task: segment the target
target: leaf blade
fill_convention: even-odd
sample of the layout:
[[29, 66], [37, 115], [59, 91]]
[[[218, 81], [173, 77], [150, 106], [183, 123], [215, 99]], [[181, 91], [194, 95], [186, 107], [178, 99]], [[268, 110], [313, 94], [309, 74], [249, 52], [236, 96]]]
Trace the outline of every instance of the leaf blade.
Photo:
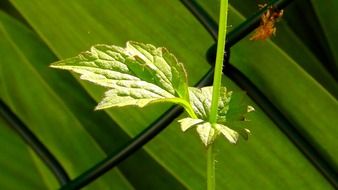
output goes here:
[[52, 64], [51, 67], [60, 69], [69, 70], [79, 74], [81, 79], [109, 88], [103, 99], [95, 109], [103, 109], [113, 107], [120, 107], [130, 105], [135, 105], [141, 107], [151, 103], [168, 101], [173, 103], [182, 102], [179, 99], [187, 100], [188, 91], [186, 73], [183, 65], [177, 61], [174, 55], [164, 48], [157, 48], [153, 45], [136, 42], [128, 42], [125, 48], [115, 46], [103, 45], [102, 44], [93, 46], [90, 50], [82, 53], [75, 57], [66, 59]]
[[213, 124], [209, 123], [209, 119], [213, 87], [211, 86], [201, 88], [189, 87], [190, 102], [194, 111], [199, 119], [186, 118], [179, 121], [182, 130], [185, 131], [192, 126], [196, 126], [199, 135], [201, 140], [205, 146], [207, 146], [214, 142], [219, 134], [223, 134], [228, 141], [233, 144], [237, 143], [239, 134], [246, 140], [248, 139], [249, 130], [242, 127], [237, 127], [241, 125], [237, 125], [236, 124], [236, 128], [232, 128], [234, 123], [241, 123], [241, 124], [245, 121], [246, 114], [254, 110], [252, 106], [248, 109], [249, 106], [243, 104], [243, 101], [232, 101], [232, 92], [227, 92], [227, 88], [221, 86], [221, 90], [218, 104], [217, 113], [217, 123]]

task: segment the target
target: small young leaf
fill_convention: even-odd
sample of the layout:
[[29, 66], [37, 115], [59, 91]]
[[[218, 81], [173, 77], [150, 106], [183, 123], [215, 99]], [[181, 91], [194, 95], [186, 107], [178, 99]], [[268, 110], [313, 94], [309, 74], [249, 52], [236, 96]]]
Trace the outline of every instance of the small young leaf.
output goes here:
[[183, 132], [196, 125], [196, 129], [199, 135], [201, 140], [205, 146], [209, 146], [208, 145], [213, 143], [216, 138], [219, 134], [223, 134], [225, 138], [227, 138], [229, 142], [235, 144], [238, 140], [239, 134], [235, 131], [221, 124], [215, 124], [213, 128], [212, 124], [201, 119], [185, 118], [182, 119], [178, 121], [181, 125], [181, 128]]
[[234, 96], [232, 92], [227, 92], [226, 88], [222, 86], [219, 102], [218, 104], [217, 123], [213, 125], [208, 122], [210, 113], [211, 102], [212, 94], [212, 87], [204, 87], [200, 89], [192, 87], [189, 87], [190, 102], [194, 111], [199, 119], [187, 118], [179, 120], [182, 130], [185, 131], [194, 126], [196, 126], [197, 131], [203, 143], [207, 146], [212, 143], [219, 134], [221, 134], [231, 143], [235, 144], [238, 140], [239, 135], [240, 135], [247, 140], [250, 133], [249, 129], [235, 127], [234, 123], [242, 122], [246, 120], [245, 119], [246, 113], [254, 110], [253, 106], [247, 106], [242, 103], [242, 96], [238, 93]]
[[231, 99], [228, 104], [231, 109], [230, 109], [225, 113], [226, 115], [226, 119], [221, 121], [221, 123], [223, 123], [226, 125], [228, 125], [234, 122], [242, 122], [247, 121], [246, 114], [255, 110], [252, 106], [250, 106], [246, 105], [244, 101], [243, 101], [245, 93], [243, 92], [237, 92], [237, 93], [232, 95], [231, 98]]
[[216, 124], [216, 129], [220, 131], [224, 136], [225, 137], [230, 141], [228, 142], [235, 144], [238, 140], [239, 134], [235, 131], [231, 129], [230, 128], [220, 124]]
[[181, 128], [183, 132], [184, 132], [189, 129], [189, 128], [201, 123], [205, 122], [204, 120], [200, 119], [195, 119], [191, 118], [187, 117], [189, 118], [184, 118], [178, 121], [181, 125]]
[[50, 67], [68, 70], [81, 74], [81, 79], [89, 81], [101, 86], [108, 88], [103, 99], [95, 109], [103, 109], [116, 106], [136, 105], [142, 107], [150, 103], [159, 102], [170, 102], [182, 104], [186, 104], [189, 100], [186, 72], [182, 64], [178, 62], [176, 58], [169, 51], [164, 48], [157, 48], [149, 44], [145, 44], [134, 42], [127, 42], [126, 48], [122, 48], [117, 46], [101, 45], [95, 45], [88, 51], [82, 53], [78, 56], [57, 62], [52, 64]]
[[216, 131], [214, 127], [212, 127], [212, 124], [208, 122], [205, 122], [201, 124], [198, 124], [196, 128], [199, 135], [201, 139], [205, 146], [207, 146], [213, 143], [217, 136], [218, 136], [219, 132], [217, 129]]

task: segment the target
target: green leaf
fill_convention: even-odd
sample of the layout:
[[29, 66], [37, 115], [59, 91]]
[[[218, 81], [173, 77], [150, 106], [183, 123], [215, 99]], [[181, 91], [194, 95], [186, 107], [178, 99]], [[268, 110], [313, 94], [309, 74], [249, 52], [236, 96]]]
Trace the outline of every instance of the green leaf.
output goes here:
[[25, 142], [21, 139], [19, 135], [15, 133], [9, 124], [0, 116], [0, 147], [1, 151], [0, 162], [0, 189], [7, 189], [16, 190], [25, 189], [29, 190], [44, 189], [57, 189], [58, 185], [56, 180], [49, 170], [46, 168], [39, 168], [38, 163], [40, 158], [34, 158], [35, 156], [33, 152]]
[[200, 138], [202, 142], [206, 147], [214, 142], [214, 141], [217, 137], [219, 133], [214, 127], [212, 127], [211, 123], [208, 122], [200, 119], [188, 118], [184, 118], [180, 120], [177, 121], [180, 123], [182, 131], [184, 132], [190, 128], [194, 126], [196, 126], [197, 133], [198, 133]]
[[183, 119], [177, 121], [181, 124], [180, 126], [183, 132], [187, 131], [190, 128], [194, 126], [202, 123], [205, 122], [204, 120], [200, 119], [196, 119], [188, 117], [187, 118], [183, 118]]
[[[54, 56], [49, 50], [32, 32], [22, 25], [2, 12], [0, 12], [0, 53], [2, 56], [2, 62], [0, 65], [0, 97], [13, 111], [53, 154], [65, 169], [68, 174], [71, 178], [75, 178], [94, 164], [105, 158], [105, 154], [94, 139], [88, 132], [80, 120], [65, 102], [63, 96], [69, 92], [57, 93], [51, 86], [52, 80], [48, 82], [44, 79], [42, 72], [36, 72], [40, 69], [51, 72], [46, 64], [54, 60]], [[131, 185], [129, 184], [119, 170], [116, 169], [109, 172], [103, 177], [91, 184], [87, 189], [109, 189], [116, 187], [123, 189], [132, 189]], [[77, 89], [74, 85], [72, 89]], [[49, 184], [50, 180], [45, 183]], [[67, 84], [62, 85], [67, 87]], [[76, 98], [81, 98], [77, 95]]]
[[[216, 130], [220, 132], [220, 133], [224, 135], [224, 137], [228, 139], [230, 143], [234, 144], [237, 143], [239, 136], [239, 134], [235, 131], [226, 126], [220, 124], [216, 124], [215, 127]], [[244, 129], [247, 130], [249, 129]]]
[[[53, 67], [72, 71], [81, 75], [81, 79], [86, 80], [111, 89], [105, 92], [105, 96], [95, 109], [101, 109], [131, 105], [135, 105], [142, 107], [150, 103], [167, 101], [177, 103], [183, 102], [182, 105], [186, 106], [185, 100], [189, 100], [187, 95], [190, 94], [190, 102], [194, 111], [200, 119], [205, 121], [196, 125], [198, 132], [203, 143], [207, 146], [212, 143], [221, 132], [231, 143], [236, 143], [238, 139], [238, 133], [225, 126], [218, 124], [214, 126], [208, 122], [210, 113], [212, 93], [212, 87], [206, 87], [199, 89], [191, 87], [188, 94], [187, 81], [187, 77], [183, 65], [177, 61], [174, 55], [170, 54], [165, 48], [157, 48], [152, 45], [134, 42], [127, 42], [126, 48], [106, 45], [97, 45], [92, 47], [91, 50], [82, 53], [76, 57], [57, 62], [51, 65]], [[227, 93], [225, 87], [221, 87], [221, 92], [218, 109], [218, 118], [217, 122], [224, 123], [228, 122], [226, 116], [229, 109], [229, 104], [232, 92]], [[237, 110], [232, 112], [237, 114], [242, 112]], [[240, 119], [244, 121], [242, 114]], [[182, 125], [183, 131], [186, 126]], [[244, 134], [246, 140], [248, 135]], [[245, 133], [248, 129], [242, 130]]]
[[[189, 90], [190, 100], [190, 104], [191, 104], [193, 109], [197, 116], [199, 118], [203, 120], [207, 121], [209, 117], [209, 113], [211, 104], [212, 91], [212, 87], [205, 87], [200, 89], [198, 88], [190, 87]], [[224, 90], [220, 90], [223, 92], [224, 92]]]
[[220, 118], [221, 121], [219, 122], [229, 125], [231, 125], [232, 122], [242, 122], [248, 121], [247, 117], [247, 113], [249, 113], [256, 110], [251, 106], [250, 105], [246, 105], [244, 100], [245, 98], [245, 93], [241, 91], [234, 93], [228, 98], [227, 112], [222, 112], [222, 115], [226, 115], [225, 116]]
[[213, 125], [207, 121], [209, 121], [212, 93], [213, 87], [204, 87], [200, 89], [199, 88], [189, 87], [190, 102], [194, 111], [199, 119], [186, 118], [179, 120], [181, 127], [182, 131], [185, 131], [191, 127], [196, 126], [199, 135], [201, 139], [205, 146], [207, 146], [212, 143], [220, 133], [224, 135], [226, 139], [228, 139], [230, 143], [237, 143], [239, 134], [241, 134], [244, 139], [248, 139], [249, 130], [244, 128], [237, 128], [232, 129], [227, 126], [232, 126], [234, 122], [240, 122], [245, 121], [245, 117], [246, 113], [254, 110], [252, 106], [246, 106], [241, 99], [239, 102], [236, 97], [235, 101], [232, 100], [232, 92], [227, 92], [226, 87], [221, 87], [220, 97], [219, 101], [217, 117], [217, 123]]
[[319, 1], [311, 1], [311, 3], [316, 14], [320, 22], [320, 26], [316, 26], [320, 31], [320, 29], [324, 32], [320, 33], [322, 34], [321, 39], [325, 43], [327, 50], [328, 54], [329, 53], [328, 57], [330, 58], [329, 63], [329, 68], [336, 79], [337, 79], [338, 71], [338, 54], [337, 50], [338, 46], [338, 39], [337, 37], [338, 25], [336, 24], [338, 19], [338, 15], [336, 13], [338, 6], [338, 2], [335, 0], [329, 0], [324, 3], [323, 3]]
[[182, 64], [178, 62], [174, 55], [164, 48], [157, 48], [152, 45], [133, 42], [127, 42], [126, 48], [106, 45], [96, 45], [92, 47], [90, 51], [86, 51], [75, 57], [54, 63], [50, 67], [69, 70], [81, 74], [81, 79], [83, 79], [108, 88], [103, 99], [95, 109], [101, 109], [131, 105], [136, 105], [142, 107], [150, 103], [159, 102], [169, 102], [185, 104], [183, 100], [188, 100], [188, 93], [186, 73]]
[[196, 125], [196, 129], [199, 135], [201, 140], [204, 144], [206, 146], [212, 144], [217, 137], [219, 133], [219, 131], [215, 130], [211, 123], [207, 122], [204, 122], [201, 124]]
[[226, 139], [231, 143], [233, 144], [237, 143], [239, 135], [237, 132], [221, 124], [215, 124], [213, 127], [211, 123], [200, 119], [188, 118], [184, 118], [180, 120], [177, 121], [181, 124], [181, 128], [184, 132], [190, 128], [196, 125], [196, 129], [199, 135], [201, 140], [205, 146], [212, 144], [219, 134], [223, 134]]

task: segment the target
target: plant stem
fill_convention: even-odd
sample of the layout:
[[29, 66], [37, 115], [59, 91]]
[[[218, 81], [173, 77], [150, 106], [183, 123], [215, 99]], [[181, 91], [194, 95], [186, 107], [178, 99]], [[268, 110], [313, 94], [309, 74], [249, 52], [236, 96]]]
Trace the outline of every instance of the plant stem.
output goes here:
[[[224, 56], [224, 51], [226, 40], [227, 19], [228, 9], [228, 0], [221, 0], [220, 4], [219, 23], [218, 40], [217, 47], [217, 51], [215, 67], [212, 98], [209, 121], [213, 126], [217, 122], [217, 118], [218, 104], [220, 93], [222, 75], [222, 71]], [[215, 161], [213, 149], [213, 144], [209, 144], [207, 151], [207, 190], [215, 190]]]
[[224, 50], [226, 37], [228, 6], [228, 0], [221, 0], [219, 22], [218, 40], [217, 47], [217, 53], [216, 58], [215, 69], [213, 85], [213, 90], [211, 107], [209, 119], [210, 123], [216, 123], [217, 117], [218, 100], [219, 100], [221, 84], [222, 73], [222, 69], [224, 56]]
[[207, 149], [207, 189], [210, 190], [214, 190], [215, 188], [215, 160], [213, 150], [213, 144], [210, 144]]

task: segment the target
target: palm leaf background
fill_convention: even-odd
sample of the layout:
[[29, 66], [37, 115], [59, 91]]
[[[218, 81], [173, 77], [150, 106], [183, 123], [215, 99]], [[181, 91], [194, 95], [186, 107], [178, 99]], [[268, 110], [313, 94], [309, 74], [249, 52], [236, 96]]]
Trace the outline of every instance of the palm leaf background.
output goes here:
[[[57, 158], [71, 178], [75, 178], [111, 153], [117, 151], [164, 113], [171, 105], [162, 106], [154, 105], [142, 109], [136, 108], [110, 109], [103, 111], [93, 111], [97, 101], [102, 97], [104, 89], [82, 81], [68, 73], [50, 69], [48, 66], [51, 62], [73, 56], [95, 44], [100, 43], [122, 45], [129, 40], [139, 41], [169, 48], [187, 68], [190, 86], [196, 84], [210, 68], [206, 58], [206, 52], [214, 43], [213, 39], [198, 21], [180, 1], [165, 0], [161, 1], [102, 0], [90, 1], [73, 0], [67, 1], [35, 0], [3, 0], [0, 4], [0, 97]], [[338, 4], [336, 0], [316, 1], [297, 0], [285, 10], [285, 17], [278, 25], [277, 36], [265, 42], [253, 42], [245, 38], [231, 48], [230, 63], [244, 74], [270, 101], [287, 119], [292, 129], [296, 129], [318, 154], [322, 162], [329, 166], [335, 180], [338, 167], [337, 129], [338, 123], [337, 83], [338, 43], [335, 34], [338, 30], [336, 9]], [[216, 141], [217, 159], [217, 189], [334, 189], [333, 183], [327, 177], [278, 127], [250, 98], [246, 96], [245, 101], [257, 108], [248, 126], [253, 133], [248, 142], [241, 142], [235, 146], [222, 141]], [[115, 168], [88, 185], [85, 189], [205, 189], [205, 150], [194, 132], [181, 133], [177, 123], [173, 121], [166, 129], [145, 146]], [[2, 152], [0, 158], [0, 189], [56, 189], [60, 186], [50, 172], [34, 153], [11, 129], [10, 124], [0, 117], [0, 144]], [[235, 30], [245, 19], [257, 11], [257, 5], [251, 0], [238, 1], [232, 0], [229, 14], [231, 30]], [[198, 4], [216, 21], [218, 17], [218, 1], [197, 0]], [[241, 91], [236, 83], [225, 77], [223, 83], [233, 91]]]

